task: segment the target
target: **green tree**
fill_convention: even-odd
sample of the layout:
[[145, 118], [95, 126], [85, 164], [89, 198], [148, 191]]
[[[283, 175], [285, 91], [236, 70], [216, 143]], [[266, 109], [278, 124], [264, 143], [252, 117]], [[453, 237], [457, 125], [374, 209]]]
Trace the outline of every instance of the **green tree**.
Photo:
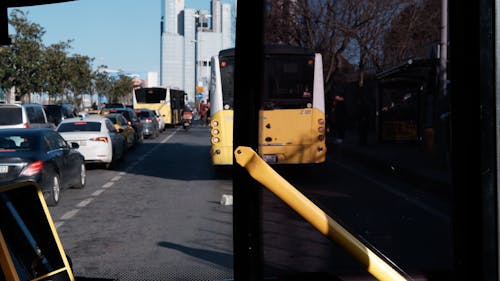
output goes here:
[[94, 92], [98, 94], [98, 98], [105, 97], [109, 100], [109, 94], [112, 90], [113, 86], [113, 82], [112, 79], [108, 73], [103, 70], [107, 68], [107, 66], [103, 65], [102, 65], [97, 68], [97, 70], [93, 72], [93, 84]]
[[113, 83], [112, 84], [113, 86], [110, 93], [109, 97], [109, 101], [112, 102], [119, 102], [129, 95], [130, 95], [133, 89], [133, 85], [132, 80], [133, 79], [128, 76], [124, 75], [120, 75], [116, 78], [112, 79]]
[[9, 22], [16, 32], [12, 37], [12, 45], [4, 47], [1, 52], [0, 59], [3, 67], [0, 71], [0, 80], [2, 89], [9, 91], [14, 86], [16, 96], [20, 99], [27, 97], [27, 100], [30, 101], [30, 94], [42, 90], [43, 86], [43, 76], [41, 72], [42, 50], [42, 37], [46, 31], [40, 25], [30, 22], [27, 18], [26, 13], [20, 10], [16, 9], [11, 12]]
[[83, 94], [92, 94], [92, 88], [91, 90], [93, 74], [91, 66], [93, 59], [87, 56], [79, 55], [73, 55], [67, 59], [68, 63], [65, 69], [68, 75], [67, 96], [68, 101], [75, 103], [78, 108], [82, 108]]
[[42, 69], [45, 79], [43, 90], [49, 94], [49, 102], [60, 100], [62, 100], [69, 80], [69, 76], [67, 70], [68, 61], [67, 54], [67, 50], [70, 46], [70, 41], [66, 41], [51, 45], [45, 48], [43, 54]]

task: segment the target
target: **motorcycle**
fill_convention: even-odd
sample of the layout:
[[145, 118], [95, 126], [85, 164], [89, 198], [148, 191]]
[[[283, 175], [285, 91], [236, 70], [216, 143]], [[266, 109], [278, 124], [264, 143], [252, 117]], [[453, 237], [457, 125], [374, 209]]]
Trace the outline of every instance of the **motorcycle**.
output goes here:
[[188, 131], [191, 126], [192, 118], [193, 120], [193, 115], [191, 111], [184, 111], [182, 115], [182, 119], [183, 129], [186, 131]]

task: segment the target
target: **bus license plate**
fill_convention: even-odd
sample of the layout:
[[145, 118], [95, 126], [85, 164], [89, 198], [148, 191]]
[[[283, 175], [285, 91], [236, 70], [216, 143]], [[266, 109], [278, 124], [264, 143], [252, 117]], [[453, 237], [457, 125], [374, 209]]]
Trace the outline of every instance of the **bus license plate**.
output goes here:
[[264, 154], [263, 157], [262, 157], [265, 162], [269, 164], [274, 164], [278, 162], [278, 158], [277, 155], [273, 154], [273, 155], [268, 154]]
[[9, 166], [3, 165], [1, 166], [0, 167], [0, 173], [7, 173], [8, 171], [8, 167]]

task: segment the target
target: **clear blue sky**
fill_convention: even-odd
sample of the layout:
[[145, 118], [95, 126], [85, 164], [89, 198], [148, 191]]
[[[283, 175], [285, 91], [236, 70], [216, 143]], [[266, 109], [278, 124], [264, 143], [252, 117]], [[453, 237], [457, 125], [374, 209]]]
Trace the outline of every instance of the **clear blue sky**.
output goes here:
[[[31, 22], [39, 24], [44, 28], [46, 32], [43, 40], [46, 45], [70, 39], [74, 40], [71, 44], [72, 48], [70, 52], [95, 58], [94, 67], [105, 65], [113, 69], [119, 69], [127, 72], [138, 73], [144, 73], [150, 71], [155, 71], [159, 72], [161, 0], [79, 0], [71, 2], [20, 8], [29, 12], [28, 18]], [[185, 8], [210, 10], [210, 0], [185, 0]]]

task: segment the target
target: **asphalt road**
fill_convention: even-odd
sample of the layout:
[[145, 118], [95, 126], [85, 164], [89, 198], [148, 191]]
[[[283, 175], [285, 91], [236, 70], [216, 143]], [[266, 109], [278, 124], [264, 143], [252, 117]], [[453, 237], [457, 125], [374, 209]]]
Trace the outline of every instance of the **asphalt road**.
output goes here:
[[[193, 127], [189, 132], [171, 129], [156, 139], [148, 140], [128, 154], [126, 159], [112, 171], [90, 166], [87, 186], [81, 190], [64, 190], [59, 206], [49, 208], [65, 249], [71, 258], [75, 275], [81, 277], [126, 280], [227, 280], [233, 277], [232, 226], [232, 207], [220, 205], [222, 194], [233, 194], [230, 173], [216, 173], [209, 160], [209, 131], [207, 127]], [[415, 280], [445, 280], [452, 269], [451, 205], [448, 199], [439, 197], [428, 191], [422, 191], [403, 179], [389, 177], [368, 168], [361, 162], [339, 157], [330, 151], [327, 163], [317, 166], [294, 166], [276, 167], [281, 174], [327, 213], [365, 242], [399, 266]], [[262, 190], [262, 230], [265, 274], [267, 278], [281, 277], [300, 272], [329, 272], [348, 280], [374, 280], [344, 250], [321, 235], [268, 191]]]
[[120, 163], [114, 171], [91, 167], [88, 172], [88, 185], [82, 190], [64, 190], [60, 205], [52, 208], [51, 212], [66, 252], [72, 259], [75, 276], [128, 280], [220, 280], [232, 277], [232, 206], [220, 205], [221, 195], [232, 193], [231, 181], [215, 179], [213, 170], [210, 164], [207, 144], [208, 130], [200, 127], [185, 131], [171, 129], [156, 139], [150, 140], [131, 151], [124, 163]]

